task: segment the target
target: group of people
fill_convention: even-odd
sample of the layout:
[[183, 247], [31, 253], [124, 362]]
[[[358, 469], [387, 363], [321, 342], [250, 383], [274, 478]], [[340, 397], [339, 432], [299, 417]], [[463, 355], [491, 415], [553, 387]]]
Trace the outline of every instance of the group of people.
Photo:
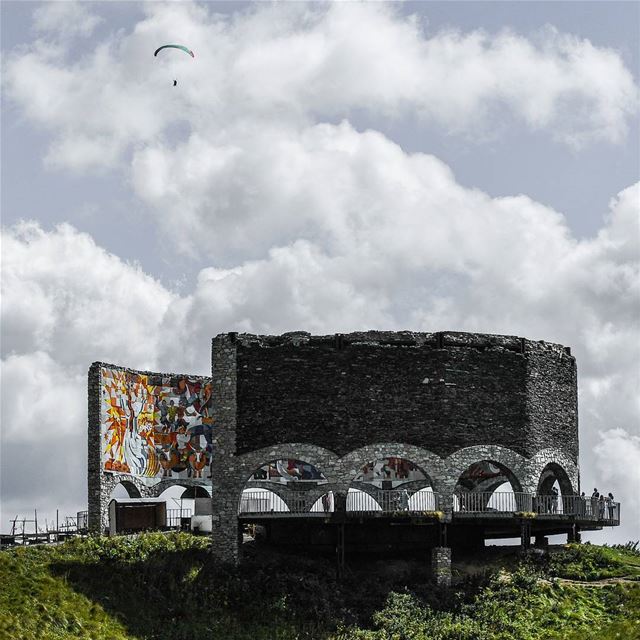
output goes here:
[[[613, 495], [610, 491], [607, 495], [599, 492], [595, 487], [589, 500], [583, 491], [581, 494], [581, 501], [585, 514], [594, 515], [601, 519], [605, 519], [605, 513], [607, 518], [611, 520], [616, 519], [616, 512], [617, 506]], [[588, 504], [589, 509], [586, 508]]]
[[[606, 495], [599, 492], [595, 487], [590, 498], [586, 496], [585, 492], [581, 492], [579, 504], [579, 514], [585, 516], [594, 516], [601, 520], [607, 519], [612, 520], [617, 519], [617, 506], [613, 494], [610, 492]], [[558, 501], [559, 493], [557, 488], [553, 486], [550, 491], [549, 495], [542, 496], [538, 496], [538, 512], [543, 513], [558, 513]]]

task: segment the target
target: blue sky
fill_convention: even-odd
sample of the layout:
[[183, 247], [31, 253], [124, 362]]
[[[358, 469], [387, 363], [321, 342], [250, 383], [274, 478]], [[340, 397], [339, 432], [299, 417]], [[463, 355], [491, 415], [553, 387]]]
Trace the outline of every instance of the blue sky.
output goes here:
[[[2, 529], [9, 512], [59, 497], [61, 486], [76, 485], [65, 503], [71, 510], [84, 504], [85, 370], [97, 359], [131, 366], [207, 373], [209, 337], [227, 329], [277, 333], [293, 329], [326, 332], [366, 329], [464, 330], [514, 334], [571, 345], [579, 366], [583, 484], [611, 488], [627, 501], [627, 528], [616, 533], [622, 540], [640, 525], [638, 394], [639, 331], [638, 180], [640, 173], [638, 101], [640, 4], [631, 2], [452, 2], [336, 4], [2, 2], [3, 425], [2, 442]], [[152, 58], [159, 41], [187, 41], [197, 56], [180, 61]], [[64, 426], [48, 407], [64, 398]], [[33, 460], [28, 470], [15, 453], [26, 449]], [[51, 494], [39, 492], [45, 477]]]

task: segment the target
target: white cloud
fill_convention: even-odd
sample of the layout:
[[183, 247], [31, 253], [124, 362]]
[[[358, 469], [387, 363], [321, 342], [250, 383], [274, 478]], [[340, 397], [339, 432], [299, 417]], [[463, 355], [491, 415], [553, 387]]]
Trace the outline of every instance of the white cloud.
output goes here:
[[41, 350], [29, 354], [13, 355], [2, 361], [2, 440], [0, 474], [1, 497], [0, 504], [0, 531], [9, 531], [11, 518], [21, 515], [29, 519], [34, 518], [34, 508], [39, 511], [40, 524], [44, 526], [44, 517], [54, 519], [56, 507], [60, 509], [61, 520], [67, 515], [75, 515], [76, 511], [86, 509], [86, 432], [87, 426], [86, 371], [82, 365], [63, 366]]
[[42, 350], [27, 354], [10, 356], [3, 362], [2, 371], [3, 441], [21, 443], [26, 447], [41, 446], [48, 447], [54, 439], [69, 440], [84, 438], [84, 434], [80, 430], [86, 419], [86, 372], [75, 365], [67, 369]]
[[92, 34], [96, 26], [103, 21], [101, 17], [90, 12], [86, 3], [76, 2], [68, 0], [43, 3], [33, 13], [33, 27], [38, 32], [64, 38], [70, 38], [74, 36], [88, 37]]
[[153, 366], [158, 342], [157, 329], [174, 296], [137, 266], [124, 263], [118, 258], [97, 247], [91, 237], [64, 223], [48, 234], [35, 223], [23, 223], [2, 232], [2, 355], [27, 355], [34, 352], [44, 352], [61, 365], [78, 365], [85, 368], [95, 359], [133, 360], [139, 368]]
[[[41, 38], [29, 51], [18, 51], [8, 58], [4, 74], [6, 93], [30, 119], [55, 132], [56, 138], [47, 158], [52, 165], [77, 169], [115, 166], [130, 149], [170, 135], [171, 127], [186, 121], [198, 136], [241, 126], [248, 118], [292, 124], [341, 119], [358, 110], [395, 119], [417, 113], [425, 123], [473, 138], [491, 136], [510, 119], [534, 130], [548, 130], [555, 138], [577, 147], [595, 140], [621, 142], [627, 130], [628, 119], [638, 110], [638, 90], [619, 53], [551, 28], [530, 38], [506, 31], [498, 33], [442, 31], [427, 37], [418, 19], [402, 16], [394, 6], [379, 3], [311, 5], [302, 2], [255, 6], [249, 11], [226, 17], [190, 3], [151, 4], [146, 7], [148, 14], [131, 32], [120, 31], [96, 42], [93, 49], [66, 56], [65, 45]], [[58, 14], [67, 3], [47, 5], [35, 20], [48, 34], [68, 27]], [[184, 41], [196, 52], [195, 60], [177, 51], [154, 58], [152, 53], [161, 42]], [[84, 11], [84, 5], [71, 5], [65, 11]], [[171, 86], [173, 78], [180, 78], [178, 87]], [[76, 24], [90, 24], [89, 17]]]
[[[243, 129], [210, 138], [195, 134], [174, 149], [160, 145], [150, 145], [133, 156], [132, 187], [150, 205], [160, 227], [185, 251], [207, 251], [221, 261], [233, 256], [262, 257], [271, 246], [288, 244], [298, 238], [311, 239], [332, 252], [358, 251], [373, 261], [377, 253], [391, 251], [393, 243], [399, 260], [456, 269], [492, 259], [492, 246], [475, 242], [475, 231], [490, 226], [497, 242], [502, 242], [511, 259], [521, 258], [517, 243], [504, 243], [506, 233], [547, 234], [546, 242], [570, 245], [562, 216], [523, 196], [493, 201], [481, 192], [462, 188], [446, 165], [433, 156], [421, 153], [405, 154], [400, 147], [373, 130], [359, 133], [346, 121], [338, 125], [321, 124], [300, 128], [244, 124]], [[542, 249], [533, 243], [526, 251], [534, 260]], [[459, 247], [455, 253], [445, 250], [452, 241]]]
[[[630, 433], [621, 428], [613, 428], [600, 434], [599, 441], [594, 450], [598, 473], [596, 477], [598, 481], [603, 480], [598, 486], [602, 492], [607, 493], [613, 490], [615, 499], [621, 502], [622, 531], [617, 533], [621, 540], [638, 540], [640, 532], [640, 464], [640, 435]], [[625, 531], [627, 535], [620, 535]]]

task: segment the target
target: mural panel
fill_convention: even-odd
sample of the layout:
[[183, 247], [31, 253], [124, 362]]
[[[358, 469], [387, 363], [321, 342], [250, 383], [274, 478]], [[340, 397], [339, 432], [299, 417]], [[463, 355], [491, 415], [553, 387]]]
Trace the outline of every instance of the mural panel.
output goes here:
[[135, 475], [148, 485], [154, 484], [165, 478], [185, 479], [211, 478], [210, 467], [213, 452], [212, 435], [214, 424], [211, 381], [206, 379], [142, 374], [116, 369], [102, 368], [101, 419], [102, 441], [102, 467], [104, 471]]
[[251, 476], [249, 480], [267, 480], [278, 483], [300, 482], [311, 481], [315, 483], [322, 482], [326, 482], [325, 476], [314, 466], [304, 461], [293, 459], [283, 459], [264, 465]]
[[364, 465], [354, 479], [355, 480], [381, 486], [383, 481], [390, 481], [393, 486], [406, 482], [426, 479], [425, 475], [412, 461], [397, 457], [388, 457], [370, 462]]

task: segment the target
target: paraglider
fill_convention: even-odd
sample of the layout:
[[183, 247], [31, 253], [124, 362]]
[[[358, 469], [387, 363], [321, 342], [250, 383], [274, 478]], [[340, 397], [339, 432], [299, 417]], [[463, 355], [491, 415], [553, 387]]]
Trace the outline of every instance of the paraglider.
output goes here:
[[[157, 57], [159, 52], [165, 49], [177, 49], [189, 54], [192, 58], [196, 58], [194, 54], [188, 47], [182, 45], [174, 44], [167, 44], [161, 46], [157, 49], [156, 49], [154, 53], [154, 57]], [[177, 81], [175, 78], [173, 81], [173, 87], [177, 86]]]
[[160, 47], [154, 52], [154, 56], [157, 56], [160, 51], [167, 48], [173, 48], [181, 50], [188, 54], [193, 58], [195, 57], [193, 52], [185, 46], [181, 45], [173, 44], [167, 44]]

